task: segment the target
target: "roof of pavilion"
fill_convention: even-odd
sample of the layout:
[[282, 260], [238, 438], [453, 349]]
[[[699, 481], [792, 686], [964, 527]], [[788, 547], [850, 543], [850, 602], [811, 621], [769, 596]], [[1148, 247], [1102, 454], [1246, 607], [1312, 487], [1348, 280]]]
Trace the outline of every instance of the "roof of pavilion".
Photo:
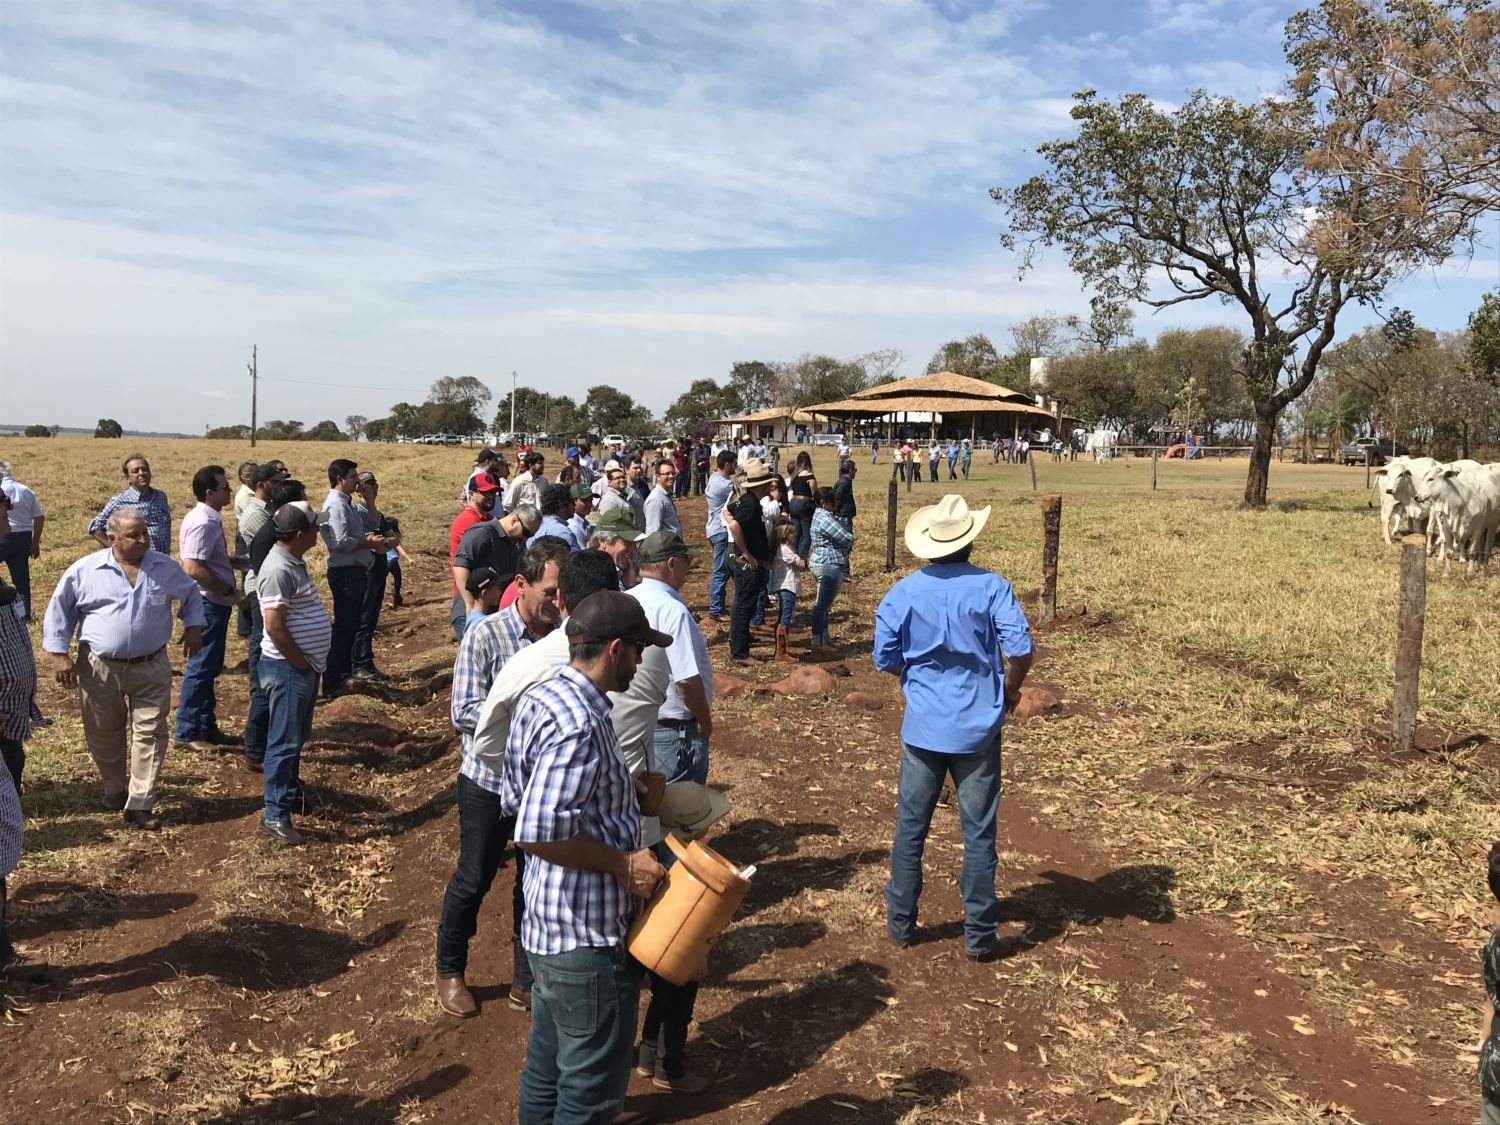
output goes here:
[[806, 408], [785, 406], [774, 406], [757, 412], [740, 416], [721, 418], [713, 420], [719, 424], [750, 424], [774, 422], [788, 417], [794, 422], [807, 423], [813, 421], [811, 414]]
[[805, 408], [808, 413], [828, 417], [858, 417], [871, 418], [903, 413], [935, 413], [948, 417], [965, 414], [1013, 415], [1019, 414], [1053, 418], [1055, 412], [1038, 407], [1026, 396], [1018, 396], [1020, 401], [1002, 400], [993, 396], [980, 397], [964, 395], [911, 394], [871, 399], [854, 398], [809, 406]]
[[873, 399], [902, 398], [910, 396], [927, 396], [947, 398], [980, 399], [1027, 404], [1034, 404], [1031, 396], [997, 384], [947, 371], [943, 371], [891, 382], [857, 392], [850, 399]]

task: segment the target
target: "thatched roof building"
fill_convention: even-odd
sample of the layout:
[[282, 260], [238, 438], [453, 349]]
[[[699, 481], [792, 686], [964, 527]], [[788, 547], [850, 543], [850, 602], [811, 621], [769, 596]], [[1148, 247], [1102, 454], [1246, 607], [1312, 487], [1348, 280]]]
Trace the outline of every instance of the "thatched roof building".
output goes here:
[[1003, 386], [951, 372], [939, 372], [884, 384], [858, 392], [848, 399], [805, 407], [807, 412], [838, 423], [879, 422], [888, 434], [893, 430], [909, 428], [907, 415], [922, 414], [932, 436], [966, 434], [972, 438], [998, 431], [1019, 432], [1022, 426], [1037, 427], [1058, 422], [1057, 413], [1037, 406], [1030, 396]]
[[753, 437], [779, 444], [790, 444], [794, 442], [796, 428], [800, 426], [811, 430], [818, 420], [813, 414], [804, 409], [785, 406], [774, 406], [764, 410], [736, 417], [714, 419], [717, 425], [740, 428]]

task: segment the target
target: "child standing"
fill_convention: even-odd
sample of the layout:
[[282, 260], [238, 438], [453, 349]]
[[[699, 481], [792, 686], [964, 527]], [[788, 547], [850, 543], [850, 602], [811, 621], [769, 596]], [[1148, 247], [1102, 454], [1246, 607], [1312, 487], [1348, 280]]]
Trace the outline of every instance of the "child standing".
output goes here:
[[386, 521], [390, 535], [397, 537], [398, 542], [387, 551], [387, 571], [392, 581], [392, 607], [398, 609], [403, 605], [402, 587], [403, 573], [401, 567], [402, 561], [410, 562], [410, 558], [399, 540], [400, 534], [399, 520], [388, 516]]
[[[1478, 1069], [1481, 1092], [1481, 1125], [1500, 1125], [1500, 928], [1497, 928], [1485, 945], [1481, 955], [1482, 971], [1486, 995]], [[1489, 851], [1487, 882], [1500, 910], [1500, 842], [1496, 842]]]
[[497, 612], [505, 587], [496, 571], [488, 567], [478, 567], [471, 571], [468, 578], [467, 589], [475, 598], [475, 608], [468, 614], [465, 625], [465, 630], [472, 627], [487, 616]]
[[797, 528], [789, 522], [775, 526], [774, 533], [777, 546], [770, 570], [769, 589], [779, 600], [779, 619], [776, 627], [774, 660], [778, 662], [797, 662], [798, 658], [789, 652], [789, 634], [796, 599], [800, 589], [801, 572], [809, 565], [795, 550]]

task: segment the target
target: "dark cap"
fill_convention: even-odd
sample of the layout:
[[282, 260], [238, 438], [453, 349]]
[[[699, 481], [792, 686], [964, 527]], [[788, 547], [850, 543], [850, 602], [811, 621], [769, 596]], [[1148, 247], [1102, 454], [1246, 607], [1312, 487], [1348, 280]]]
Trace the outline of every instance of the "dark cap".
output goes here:
[[470, 571], [466, 584], [466, 588], [469, 593], [477, 595], [482, 593], [488, 588], [495, 585], [499, 580], [500, 576], [494, 569], [487, 567], [479, 567]]
[[494, 476], [488, 473], [476, 473], [473, 478], [470, 485], [470, 492], [487, 493], [500, 491], [500, 485]]
[[270, 462], [256, 465], [251, 475], [251, 486], [255, 487], [265, 482], [283, 479], [281, 470]]
[[566, 623], [566, 635], [571, 645], [606, 642], [616, 639], [626, 639], [661, 647], [671, 646], [672, 637], [652, 629], [640, 602], [626, 594], [615, 591], [603, 590], [590, 595], [571, 611]]
[[297, 534], [326, 524], [331, 516], [328, 511], [316, 511], [305, 501], [293, 501], [284, 504], [276, 510], [272, 520], [278, 536]]
[[501, 455], [487, 446], [479, 452], [475, 459], [476, 465], [499, 460]]
[[695, 552], [688, 548], [678, 533], [667, 530], [659, 530], [648, 535], [637, 545], [637, 556], [640, 564], [649, 565], [661, 563], [675, 557], [691, 557]]

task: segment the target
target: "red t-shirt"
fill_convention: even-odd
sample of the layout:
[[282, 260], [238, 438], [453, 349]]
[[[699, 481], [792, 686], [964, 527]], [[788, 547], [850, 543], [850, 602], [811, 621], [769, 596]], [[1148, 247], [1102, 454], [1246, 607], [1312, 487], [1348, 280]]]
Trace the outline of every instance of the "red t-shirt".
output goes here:
[[[465, 532], [472, 527], [491, 518], [480, 514], [470, 506], [466, 506], [456, 518], [450, 528], [450, 571], [453, 564], [457, 548]], [[453, 593], [457, 593], [456, 581], [453, 585]]]

